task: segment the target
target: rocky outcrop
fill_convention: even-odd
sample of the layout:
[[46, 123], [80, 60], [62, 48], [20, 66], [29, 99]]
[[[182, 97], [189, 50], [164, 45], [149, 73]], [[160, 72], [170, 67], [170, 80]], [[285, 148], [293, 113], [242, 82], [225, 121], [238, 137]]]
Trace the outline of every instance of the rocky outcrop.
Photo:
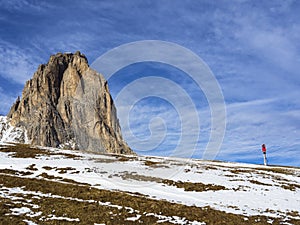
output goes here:
[[107, 82], [102, 75], [91, 69], [85, 56], [78, 51], [74, 54], [61, 53], [51, 56], [47, 64], [40, 65], [38, 69], [34, 74], [32, 79], [27, 81], [22, 94], [22, 99], [18, 98], [14, 105], [12, 106], [8, 116], [12, 125], [26, 128], [28, 137], [32, 144], [36, 145], [56, 147], [63, 147], [100, 152], [130, 154], [134, 153], [123, 140], [115, 106], [110, 95]]
[[20, 127], [15, 127], [10, 124], [9, 121], [6, 116], [0, 116], [0, 143], [28, 143], [28, 141], [25, 128]]

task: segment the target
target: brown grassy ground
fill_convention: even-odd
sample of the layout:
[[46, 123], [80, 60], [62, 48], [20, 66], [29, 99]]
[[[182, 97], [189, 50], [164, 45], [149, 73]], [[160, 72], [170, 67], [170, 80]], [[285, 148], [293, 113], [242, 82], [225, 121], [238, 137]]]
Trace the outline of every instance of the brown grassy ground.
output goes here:
[[31, 145], [23, 144], [14, 144], [16, 145], [2, 146], [1, 147], [0, 152], [2, 152], [11, 153], [10, 157], [21, 158], [35, 158], [41, 156], [45, 156], [62, 155], [67, 158], [80, 159], [80, 157], [74, 154], [64, 153], [55, 153], [45, 149], [36, 148], [29, 146]]
[[[23, 220], [28, 220], [40, 224], [92, 224], [96, 223], [113, 224], [155, 224], [159, 222], [162, 224], [172, 224], [165, 218], [177, 216], [181, 218], [185, 218], [186, 223], [194, 221], [204, 222], [208, 225], [241, 225], [245, 224], [250, 225], [254, 224], [261, 225], [265, 225], [270, 218], [263, 216], [250, 216], [238, 215], [221, 211], [215, 210], [210, 207], [204, 207], [188, 206], [161, 200], [155, 200], [137, 193], [127, 193], [115, 191], [101, 190], [84, 183], [79, 183], [70, 179], [65, 179], [61, 177], [51, 176], [46, 173], [41, 173], [37, 178], [29, 178], [25, 176], [32, 175], [36, 168], [34, 163], [27, 168], [27, 172], [10, 169], [4, 169], [0, 170], [0, 189], [2, 193], [9, 188], [20, 188], [24, 191], [29, 191], [32, 193], [21, 193], [5, 195], [0, 195], [0, 224], [28, 224]], [[187, 191], [212, 191], [224, 190], [223, 186], [206, 185], [201, 183], [179, 182], [163, 179], [154, 178], [133, 174], [124, 174], [124, 179], [138, 179], [155, 181], [185, 189]], [[45, 150], [30, 147], [26, 145], [20, 145], [16, 146], [10, 146], [0, 149], [0, 151], [10, 153], [12, 157], [33, 158], [43, 155], [55, 155], [55, 153]], [[12, 215], [12, 209], [26, 207], [31, 209], [32, 213], [40, 213], [33, 216], [28, 213], [17, 215]], [[300, 224], [300, 220], [284, 220], [287, 218], [272, 218], [272, 224], [284, 224], [285, 221], [295, 225]], [[56, 170], [62, 173], [75, 171], [71, 167], [60, 168], [47, 166], [44, 170]], [[51, 219], [54, 216], [77, 219], [80, 221], [55, 220]], [[145, 166], [159, 166], [159, 163], [153, 163], [149, 160], [145, 161]], [[140, 214], [140, 218], [136, 221], [129, 221], [128, 218], [136, 216]], [[78, 155], [66, 154], [63, 156], [77, 159]], [[125, 157], [119, 157], [118, 160], [123, 161], [131, 160]], [[289, 212], [293, 215], [297, 216], [297, 212]], [[232, 173], [240, 173], [243, 171], [235, 171]], [[159, 219], [158, 214], [163, 218]], [[285, 171], [275, 171], [282, 173]], [[258, 183], [253, 180], [252, 183]]]
[[[246, 224], [267, 224], [267, 217], [261, 216], [246, 217], [223, 212], [215, 210], [209, 207], [202, 208], [172, 203], [161, 200], [154, 200], [144, 197], [121, 192], [116, 192], [105, 190], [100, 190], [84, 184], [78, 185], [72, 183], [29, 178], [23, 178], [13, 175], [11, 171], [1, 171], [0, 178], [0, 188], [8, 188], [19, 187], [26, 191], [38, 192], [46, 194], [51, 193], [53, 196], [36, 198], [33, 194], [29, 195], [19, 194], [17, 196], [23, 199], [20, 201], [14, 201], [8, 198], [0, 197], [0, 224], [26, 224], [21, 221], [26, 219], [39, 224], [91, 224], [95, 223], [116, 224], [133, 224], [141, 222], [145, 224], [153, 224], [157, 223], [159, 219], [150, 213], [167, 216], [178, 216], [184, 218], [188, 221], [199, 221], [214, 225], [223, 224], [229, 225], [237, 224], [241, 225]], [[26, 214], [15, 216], [11, 215], [10, 209], [17, 207], [27, 206], [28, 202], [39, 206], [39, 208], [32, 208], [33, 213], [42, 212], [42, 214], [32, 218]], [[74, 222], [50, 220], [50, 215], [54, 215], [58, 217], [79, 218], [80, 222], [72, 221]], [[130, 217], [134, 217], [138, 214], [141, 216], [137, 222], [125, 220]], [[278, 218], [272, 224], [280, 224], [281, 222]], [[293, 224], [300, 224], [299, 221], [289, 221]], [[110, 202], [111, 204], [104, 205], [98, 203]], [[110, 205], [120, 206], [120, 208], [114, 207]], [[167, 222], [163, 224], [171, 224]]]
[[182, 188], [186, 191], [194, 191], [198, 192], [209, 191], [214, 191], [223, 190], [227, 189], [225, 187], [220, 185], [206, 184], [201, 183], [197, 182], [187, 182], [177, 181], [166, 179], [162, 179], [155, 177], [140, 175], [133, 173], [124, 172], [122, 176], [121, 175], [122, 179], [129, 179], [150, 182], [162, 183], [166, 185], [172, 186], [176, 186], [178, 188]]

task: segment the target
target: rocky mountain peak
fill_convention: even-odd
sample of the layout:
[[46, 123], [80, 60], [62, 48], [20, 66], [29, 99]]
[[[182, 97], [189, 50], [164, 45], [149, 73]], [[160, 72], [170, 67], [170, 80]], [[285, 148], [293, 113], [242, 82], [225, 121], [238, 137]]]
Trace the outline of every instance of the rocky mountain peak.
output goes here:
[[12, 106], [8, 116], [12, 125], [18, 127], [24, 127], [27, 131], [28, 138], [32, 144], [36, 145], [56, 147], [64, 147], [101, 152], [105, 152], [131, 154], [133, 152], [123, 140], [115, 106], [109, 92], [108, 84], [102, 75], [93, 70], [89, 67], [87, 58], [79, 52], [73, 53], [58, 53], [51, 56], [47, 64], [40, 65], [31, 80], [27, 81], [22, 93], [22, 97], [17, 99], [14, 105]]

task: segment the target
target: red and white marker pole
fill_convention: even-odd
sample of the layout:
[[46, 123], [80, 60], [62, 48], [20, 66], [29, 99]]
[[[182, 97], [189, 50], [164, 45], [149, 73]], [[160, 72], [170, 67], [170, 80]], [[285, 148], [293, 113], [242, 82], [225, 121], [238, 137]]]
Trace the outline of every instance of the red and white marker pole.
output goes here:
[[262, 146], [262, 150], [264, 158], [264, 165], [267, 166], [267, 162], [266, 151], [266, 147], [264, 143]]

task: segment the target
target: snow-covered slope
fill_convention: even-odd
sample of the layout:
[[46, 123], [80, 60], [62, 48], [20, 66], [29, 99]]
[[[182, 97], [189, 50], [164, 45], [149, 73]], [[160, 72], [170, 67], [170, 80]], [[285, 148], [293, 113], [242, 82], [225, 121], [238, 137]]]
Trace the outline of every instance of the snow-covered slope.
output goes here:
[[[33, 178], [52, 178], [67, 179], [82, 183], [86, 183], [97, 189], [132, 193], [156, 200], [165, 200], [187, 206], [192, 206], [202, 209], [209, 207], [217, 211], [242, 216], [245, 221], [250, 220], [253, 215], [258, 218], [247, 224], [265, 224], [260, 221], [262, 215], [270, 225], [275, 221], [284, 224], [300, 224], [300, 168], [277, 167], [246, 164], [204, 161], [191, 159], [182, 159], [155, 157], [103, 155], [84, 153], [79, 152], [46, 148], [47, 154], [39, 154], [29, 157], [15, 157], [7, 150], [0, 152], [0, 170], [5, 170], [13, 168], [24, 177]], [[214, 224], [203, 221], [200, 215], [197, 221], [190, 221], [186, 218], [175, 217], [171, 221], [160, 215], [163, 221], [181, 224]], [[135, 214], [134, 220], [139, 220], [141, 213], [138, 209], [132, 209]], [[0, 196], [6, 194], [8, 189], [4, 185], [0, 190]]]
[[25, 129], [24, 129], [17, 127], [12, 126], [9, 122], [8, 118], [5, 116], [0, 116], [0, 143], [10, 142], [17, 143], [28, 143], [28, 141]]

